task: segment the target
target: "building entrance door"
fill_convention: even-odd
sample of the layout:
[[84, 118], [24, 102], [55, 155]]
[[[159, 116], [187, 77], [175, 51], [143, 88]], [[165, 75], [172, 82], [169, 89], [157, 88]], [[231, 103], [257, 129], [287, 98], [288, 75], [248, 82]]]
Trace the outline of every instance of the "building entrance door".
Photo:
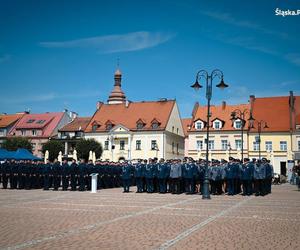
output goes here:
[[286, 176], [287, 173], [286, 162], [280, 162], [280, 174]]

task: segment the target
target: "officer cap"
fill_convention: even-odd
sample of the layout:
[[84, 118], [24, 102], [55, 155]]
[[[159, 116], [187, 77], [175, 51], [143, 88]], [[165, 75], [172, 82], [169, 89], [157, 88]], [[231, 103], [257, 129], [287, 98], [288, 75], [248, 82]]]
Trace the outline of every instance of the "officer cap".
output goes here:
[[244, 162], [249, 162], [251, 160], [248, 158], [244, 158]]
[[229, 157], [229, 161], [230, 159], [231, 161], [235, 159], [233, 157]]

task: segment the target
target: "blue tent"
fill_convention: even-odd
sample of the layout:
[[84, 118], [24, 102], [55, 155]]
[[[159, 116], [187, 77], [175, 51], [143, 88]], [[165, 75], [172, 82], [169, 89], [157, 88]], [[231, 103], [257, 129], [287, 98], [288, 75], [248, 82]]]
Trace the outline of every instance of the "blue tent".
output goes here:
[[4, 160], [6, 159], [11, 160], [9, 159], [22, 160], [41, 160], [41, 159], [35, 156], [26, 149], [19, 149], [16, 151], [9, 151], [5, 149], [0, 149], [0, 160]]
[[35, 156], [26, 149], [17, 149], [19, 150], [15, 151], [14, 155], [14, 159], [17, 160], [41, 160], [41, 159]]
[[14, 155], [15, 151], [9, 151], [5, 149], [1, 149], [0, 147], [0, 160], [11, 159], [15, 158], [14, 157]]

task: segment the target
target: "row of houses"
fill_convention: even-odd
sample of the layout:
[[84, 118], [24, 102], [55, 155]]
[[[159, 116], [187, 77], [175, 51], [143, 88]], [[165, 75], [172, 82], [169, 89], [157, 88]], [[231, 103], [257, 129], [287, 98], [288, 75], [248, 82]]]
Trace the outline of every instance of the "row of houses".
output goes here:
[[96, 102], [96, 110], [91, 117], [78, 117], [76, 113], [67, 111], [55, 113], [31, 114], [27, 112], [10, 115], [0, 115], [0, 143], [6, 138], [12, 136], [22, 136], [27, 137], [31, 140], [33, 147], [33, 153], [38, 156], [42, 156], [41, 147], [49, 139], [62, 141], [65, 145], [65, 155], [72, 155], [76, 142], [81, 138], [93, 138], [103, 145], [103, 152], [102, 159], [117, 161], [121, 159], [133, 159], [154, 157], [167, 159], [187, 156], [195, 158], [205, 158], [206, 140], [206, 130], [209, 125], [210, 133], [208, 142], [210, 159], [222, 159], [230, 156], [241, 158], [241, 156], [253, 158], [266, 157], [272, 161], [276, 172], [285, 174], [288, 164], [294, 160], [300, 160], [300, 96], [294, 96], [292, 91], [287, 96], [258, 98], [251, 95], [247, 104], [229, 105], [225, 102], [219, 105], [211, 107], [210, 124], [206, 124], [207, 116], [207, 107], [196, 102], [190, 118], [181, 119], [176, 100], [162, 99], [155, 101], [130, 102], [121, 88], [122, 73], [118, 69], [114, 75], [114, 86], [106, 102]]

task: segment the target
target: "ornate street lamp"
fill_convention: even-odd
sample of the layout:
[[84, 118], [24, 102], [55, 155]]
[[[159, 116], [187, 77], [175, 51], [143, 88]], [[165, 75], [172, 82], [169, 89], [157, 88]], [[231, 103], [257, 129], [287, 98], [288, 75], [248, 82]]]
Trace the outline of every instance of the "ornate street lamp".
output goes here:
[[208, 172], [208, 167], [209, 145], [209, 130], [210, 124], [209, 126], [210, 116], [210, 103], [212, 96], [212, 85], [213, 79], [217, 77], [221, 80], [219, 84], [215, 86], [221, 89], [228, 88], [228, 84], [224, 83], [223, 76], [223, 72], [217, 69], [215, 69], [209, 74], [206, 70], [202, 70], [198, 71], [196, 75], [196, 79], [195, 83], [190, 87], [194, 88], [197, 92], [202, 87], [199, 82], [202, 77], [206, 82], [206, 88], [207, 110], [207, 134], [205, 142], [206, 142], [206, 156], [205, 173], [203, 189], [202, 198], [205, 199], [210, 199], [209, 185]]
[[[262, 120], [258, 121], [257, 121], [258, 135], [259, 151], [259, 159], [261, 159], [261, 132], [264, 128], [265, 129], [269, 128], [266, 121]], [[254, 122], [252, 123], [250, 128], [253, 129], [255, 129], [254, 124]]]
[[241, 121], [241, 145], [242, 161], [243, 163], [244, 155], [244, 136], [245, 118], [248, 113], [249, 115], [248, 122], [253, 125], [255, 119], [252, 117], [252, 113], [247, 109], [244, 109], [243, 111], [239, 109], [235, 109], [231, 114], [231, 121], [233, 122], [238, 119], [242, 120]]

